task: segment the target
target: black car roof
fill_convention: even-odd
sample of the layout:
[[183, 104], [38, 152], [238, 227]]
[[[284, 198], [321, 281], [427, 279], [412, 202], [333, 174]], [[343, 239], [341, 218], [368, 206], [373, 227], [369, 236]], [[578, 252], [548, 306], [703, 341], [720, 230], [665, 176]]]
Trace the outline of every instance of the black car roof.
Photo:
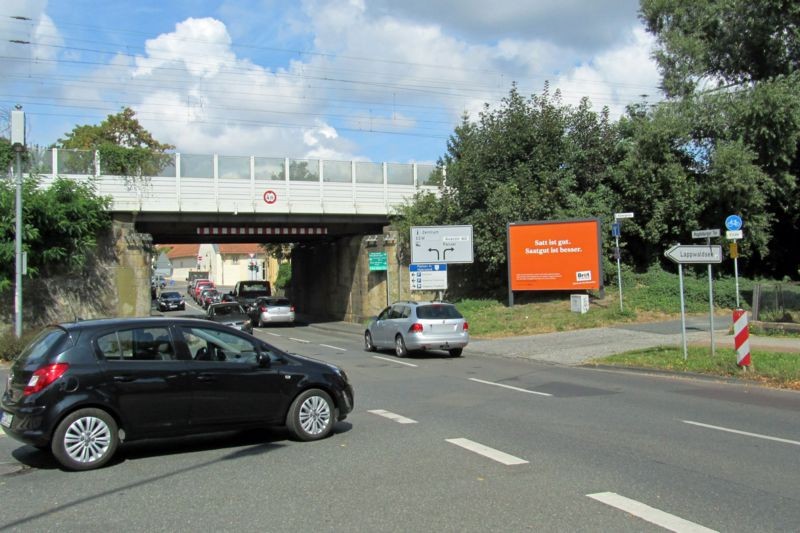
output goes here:
[[160, 324], [161, 325], [186, 324], [204, 325], [208, 323], [205, 319], [191, 318], [162, 317], [155, 316], [151, 317], [111, 318], [80, 320], [72, 322], [66, 322], [54, 324], [71, 332], [75, 332], [93, 329], [99, 327], [112, 327]]

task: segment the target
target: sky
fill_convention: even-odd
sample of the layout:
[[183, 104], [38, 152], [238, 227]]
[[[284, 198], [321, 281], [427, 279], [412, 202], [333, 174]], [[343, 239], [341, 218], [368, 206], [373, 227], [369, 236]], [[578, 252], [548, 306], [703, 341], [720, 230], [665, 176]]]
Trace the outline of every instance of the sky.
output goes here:
[[632, 103], [660, 101], [659, 74], [651, 55], [655, 40], [640, 24], [637, 0], [492, 0], [168, 0], [109, 1], [69, 0], [2, 0], [0, 12], [0, 110], [8, 111], [18, 104], [25, 110], [28, 145], [49, 146], [78, 125], [96, 124], [125, 107], [133, 108], [140, 123], [161, 142], [172, 144], [182, 153], [433, 164], [447, 152], [447, 140], [466, 113], [474, 121], [486, 104], [495, 109], [515, 84], [524, 96], [541, 93], [546, 84], [561, 91], [563, 104], [576, 104], [586, 96], [598, 112], [606, 105], [615, 119]]

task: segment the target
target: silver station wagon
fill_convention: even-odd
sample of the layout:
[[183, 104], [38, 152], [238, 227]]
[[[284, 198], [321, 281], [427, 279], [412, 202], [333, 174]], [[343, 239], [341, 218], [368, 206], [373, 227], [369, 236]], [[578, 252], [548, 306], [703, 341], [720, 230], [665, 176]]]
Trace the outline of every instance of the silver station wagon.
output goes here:
[[398, 357], [405, 357], [412, 351], [444, 350], [454, 357], [461, 356], [463, 349], [469, 342], [468, 324], [454, 305], [445, 302], [431, 301], [399, 301], [386, 308], [376, 317], [371, 320], [364, 334], [364, 346], [367, 351], [374, 351], [378, 349], [393, 349]]

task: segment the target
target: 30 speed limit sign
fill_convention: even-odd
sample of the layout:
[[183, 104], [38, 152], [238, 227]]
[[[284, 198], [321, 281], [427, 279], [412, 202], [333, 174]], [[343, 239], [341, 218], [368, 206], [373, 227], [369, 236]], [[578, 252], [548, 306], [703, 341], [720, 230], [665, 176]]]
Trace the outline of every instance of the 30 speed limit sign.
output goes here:
[[264, 201], [268, 204], [274, 204], [277, 200], [277, 194], [272, 190], [266, 190], [263, 196]]

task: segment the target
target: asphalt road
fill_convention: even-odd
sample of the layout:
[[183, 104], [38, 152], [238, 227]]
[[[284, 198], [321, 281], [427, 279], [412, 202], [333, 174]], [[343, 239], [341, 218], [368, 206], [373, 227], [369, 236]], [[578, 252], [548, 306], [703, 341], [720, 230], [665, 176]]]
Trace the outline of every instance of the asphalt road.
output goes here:
[[497, 356], [470, 347], [465, 357], [452, 359], [441, 353], [398, 359], [391, 353], [364, 353], [357, 328], [332, 325], [259, 328], [255, 334], [281, 348], [339, 364], [347, 370], [356, 392], [356, 409], [331, 438], [315, 443], [292, 442], [281, 429], [125, 445], [113, 465], [86, 473], [64, 473], [47, 454], [0, 436], [0, 530], [73, 531], [196, 531], [636, 531], [796, 531], [800, 520], [800, 394], [730, 383], [594, 369]]

